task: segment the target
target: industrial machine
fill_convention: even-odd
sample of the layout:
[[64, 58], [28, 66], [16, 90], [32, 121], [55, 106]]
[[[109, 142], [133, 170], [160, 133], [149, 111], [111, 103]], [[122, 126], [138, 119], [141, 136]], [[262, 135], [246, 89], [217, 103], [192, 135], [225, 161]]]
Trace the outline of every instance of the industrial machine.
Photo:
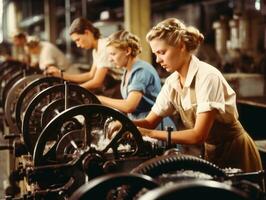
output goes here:
[[[11, 153], [10, 159], [13, 164], [10, 170], [10, 185], [6, 190], [6, 199], [44, 200], [49, 199], [141, 199], [172, 199], [177, 197], [191, 199], [191, 194], [202, 195], [207, 199], [248, 199], [261, 200], [265, 199], [264, 170], [252, 173], [244, 173], [239, 169], [223, 169], [199, 157], [182, 153], [171, 145], [171, 139], [165, 144], [151, 138], [143, 137], [132, 121], [124, 114], [107, 106], [103, 106], [94, 94], [77, 85], [63, 81], [62, 79], [38, 74], [29, 74], [16, 79], [11, 77], [18, 68], [12, 73], [1, 78], [1, 91], [6, 91], [2, 98], [2, 107], [5, 112], [1, 114], [6, 122], [2, 132], [7, 140], [6, 145], [1, 146], [1, 149], [9, 149]], [[12, 87], [8, 83], [9, 79], [14, 81]], [[3, 70], [2, 66], [9, 66], [1, 63], [0, 70]], [[169, 136], [171, 136], [171, 129], [167, 129]]]

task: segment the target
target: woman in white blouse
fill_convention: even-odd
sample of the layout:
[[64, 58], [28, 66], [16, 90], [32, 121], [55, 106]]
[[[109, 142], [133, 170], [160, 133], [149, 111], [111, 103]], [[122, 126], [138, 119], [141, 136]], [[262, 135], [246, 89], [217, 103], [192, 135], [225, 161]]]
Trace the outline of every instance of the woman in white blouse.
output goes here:
[[37, 66], [43, 71], [49, 67], [54, 66], [58, 71], [59, 69], [63, 70], [67, 70], [71, 63], [70, 62], [64, 54], [58, 47], [51, 43], [46, 41], [41, 41], [35, 36], [30, 36], [27, 38], [26, 49], [30, 56], [30, 64], [33, 68]]
[[79, 73], [75, 74], [71, 73], [61, 73], [61, 71], [53, 67], [49, 67], [46, 71], [46, 73], [58, 77], [62, 76], [65, 80], [73, 82], [80, 84], [80, 86], [92, 91], [95, 93], [102, 94], [113, 97], [120, 97], [119, 90], [116, 92], [117, 85], [119, 89], [120, 82], [120, 78], [122, 74], [121, 70], [114, 67], [108, 58], [108, 53], [106, 49], [107, 38], [101, 38], [100, 30], [92, 24], [93, 23], [86, 19], [81, 17], [77, 17], [72, 23], [69, 29], [69, 33], [72, 40], [76, 43], [77, 47], [79, 47], [83, 49], [92, 50], [92, 56], [93, 62], [91, 67], [89, 71], [84, 73]]
[[238, 119], [238, 115], [236, 105], [236, 94], [226, 81], [221, 73], [214, 67], [206, 63], [199, 60], [193, 53], [204, 39], [203, 35], [195, 27], [188, 27], [176, 18], [169, 18], [159, 23], [151, 29], [147, 35], [147, 40], [151, 47], [152, 51], [156, 56], [156, 62], [160, 64], [163, 68], [172, 73], [167, 79], [153, 106], [151, 111], [145, 119], [135, 121], [135, 124], [139, 126], [142, 134], [162, 140], [167, 140], [167, 131], [153, 130], [163, 117], [171, 115], [178, 112], [181, 118], [183, 129], [178, 131], [173, 131], [171, 138], [173, 143], [187, 145], [204, 144], [205, 149], [204, 154], [206, 159], [216, 164], [221, 167], [228, 167], [239, 168], [246, 172], [262, 170], [262, 165], [259, 153], [252, 139], [243, 128]]

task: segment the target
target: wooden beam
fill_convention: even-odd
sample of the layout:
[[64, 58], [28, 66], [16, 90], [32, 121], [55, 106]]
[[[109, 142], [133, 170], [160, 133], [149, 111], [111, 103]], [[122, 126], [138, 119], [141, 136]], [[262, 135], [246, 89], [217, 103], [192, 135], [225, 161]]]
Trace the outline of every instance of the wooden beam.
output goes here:
[[143, 60], [147, 60], [146, 61], [151, 63], [151, 51], [149, 45], [146, 41], [146, 35], [150, 28], [151, 14], [150, 0], [124, 0], [125, 25], [125, 29], [135, 34], [140, 38], [142, 47], [142, 52], [140, 56]]
[[55, 1], [53, 0], [45, 0], [44, 3], [44, 17], [45, 29], [46, 39], [51, 42], [55, 44], [57, 35], [57, 31], [56, 27], [57, 22], [56, 13], [56, 8]]

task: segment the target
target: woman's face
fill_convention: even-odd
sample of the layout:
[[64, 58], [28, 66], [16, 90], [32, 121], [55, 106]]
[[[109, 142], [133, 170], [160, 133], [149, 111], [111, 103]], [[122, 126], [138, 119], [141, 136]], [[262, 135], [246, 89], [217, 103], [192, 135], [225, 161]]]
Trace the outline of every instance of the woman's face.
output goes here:
[[152, 51], [156, 56], [156, 62], [160, 64], [165, 70], [169, 72], [180, 71], [184, 62], [184, 57], [183, 59], [184, 53], [179, 46], [172, 46], [166, 43], [164, 40], [155, 38], [151, 42], [150, 40], [150, 44]]
[[16, 46], [22, 46], [23, 47], [26, 43], [26, 39], [25, 38], [21, 38], [15, 37], [13, 39], [13, 44]]
[[91, 49], [95, 47], [93, 47], [94, 39], [95, 41], [93, 34], [89, 31], [87, 30], [83, 33], [85, 34], [81, 34], [75, 33], [71, 34], [71, 38], [76, 44], [76, 46], [84, 49]]
[[117, 48], [111, 45], [107, 47], [107, 50], [109, 55], [109, 59], [115, 66], [119, 68], [124, 67], [126, 67], [129, 57], [128, 59], [129, 54], [128, 56], [128, 51], [123, 49]]

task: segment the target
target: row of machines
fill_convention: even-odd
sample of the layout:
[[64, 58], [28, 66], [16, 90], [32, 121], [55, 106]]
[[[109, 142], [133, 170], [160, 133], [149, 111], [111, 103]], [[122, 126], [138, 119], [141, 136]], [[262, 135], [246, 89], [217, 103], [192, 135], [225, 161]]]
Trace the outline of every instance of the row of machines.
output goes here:
[[[68, 199], [72, 200], [83, 199], [195, 199], [195, 195], [207, 199], [246, 199], [261, 200], [265, 198], [264, 172], [244, 173], [238, 169], [222, 169], [198, 156], [186, 154], [173, 146], [169, 140], [166, 144], [149, 138], [143, 138], [137, 128], [127, 116], [120, 112], [109, 107], [103, 106], [93, 93], [75, 84], [67, 82], [62, 79], [43, 75], [40, 71], [29, 68], [22, 63], [11, 61], [7, 61], [0, 64], [0, 80], [1, 132], [6, 141], [0, 145], [0, 150], [9, 150], [11, 166], [9, 178], [9, 185], [5, 190], [5, 200], [23, 199], [28, 200]], [[111, 138], [107, 137], [115, 124], [119, 124], [119, 128]], [[171, 134], [170, 128], [167, 134]]]

